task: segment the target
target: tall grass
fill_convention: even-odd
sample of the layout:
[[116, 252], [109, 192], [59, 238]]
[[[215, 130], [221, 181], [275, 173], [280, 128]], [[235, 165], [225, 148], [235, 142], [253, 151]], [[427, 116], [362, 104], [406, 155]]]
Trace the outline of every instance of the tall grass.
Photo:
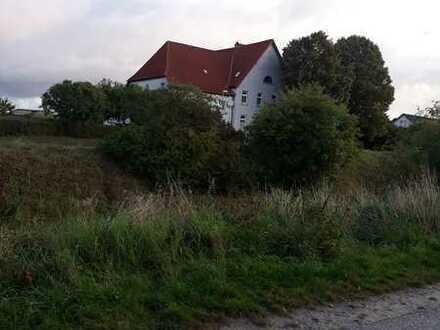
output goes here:
[[0, 328], [165, 328], [173, 326], [196, 326], [193, 320], [211, 321], [224, 314], [257, 313], [282, 305], [291, 305], [368, 291], [380, 291], [395, 287], [440, 279], [439, 232], [440, 190], [435, 176], [428, 172], [404, 185], [390, 187], [384, 195], [359, 188], [343, 194], [334, 192], [331, 186], [325, 185], [302, 191], [275, 190], [240, 196], [218, 197], [193, 195], [174, 187], [168, 191], [130, 196], [114, 212], [99, 216], [94, 212], [87, 212], [87, 208], [96, 209], [95, 204], [84, 205], [80, 215], [48, 222], [12, 224], [8, 221], [0, 224]]

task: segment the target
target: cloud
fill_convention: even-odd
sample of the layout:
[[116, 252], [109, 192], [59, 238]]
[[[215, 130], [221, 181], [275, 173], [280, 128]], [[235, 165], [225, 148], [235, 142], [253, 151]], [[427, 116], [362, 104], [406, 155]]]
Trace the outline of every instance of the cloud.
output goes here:
[[106, 77], [123, 82], [133, 73], [167, 40], [174, 40], [212, 48], [230, 47], [236, 41], [251, 42], [274, 37], [281, 49], [293, 38], [297, 38], [318, 30], [324, 30], [335, 40], [340, 37], [355, 34], [365, 35], [380, 45], [396, 87], [396, 100], [389, 113], [393, 116], [403, 112], [415, 112], [415, 104], [427, 104], [435, 97], [440, 98], [440, 31], [437, 27], [437, 16], [440, 6], [436, 1], [425, 0], [413, 1], [400, 1], [300, 0], [245, 1], [235, 0], [170, 0], [166, 1], [150, 0], [38, 0], [2, 0], [2, 8], [8, 9], [0, 11], [0, 96], [37, 101], [39, 96], [52, 84], [64, 79], [97, 81]]

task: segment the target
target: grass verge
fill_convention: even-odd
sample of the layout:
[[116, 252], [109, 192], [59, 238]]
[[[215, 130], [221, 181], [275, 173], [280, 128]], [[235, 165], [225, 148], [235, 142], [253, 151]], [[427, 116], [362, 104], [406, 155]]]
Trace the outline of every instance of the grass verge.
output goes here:
[[435, 178], [425, 176], [403, 187], [390, 188], [386, 195], [379, 196], [364, 191], [343, 195], [335, 195], [330, 188], [324, 186], [317, 190], [298, 192], [276, 191], [221, 200], [206, 196], [202, 198], [179, 193], [145, 195], [128, 201], [114, 217], [99, 216], [63, 218], [58, 221], [16, 224], [6, 223], [0, 225], [0, 328], [75, 329], [146, 329], [206, 328], [207, 324], [219, 322], [226, 316], [260, 315], [306, 304], [383, 292], [407, 286], [416, 286], [440, 280], [440, 250], [439, 225], [440, 191]]

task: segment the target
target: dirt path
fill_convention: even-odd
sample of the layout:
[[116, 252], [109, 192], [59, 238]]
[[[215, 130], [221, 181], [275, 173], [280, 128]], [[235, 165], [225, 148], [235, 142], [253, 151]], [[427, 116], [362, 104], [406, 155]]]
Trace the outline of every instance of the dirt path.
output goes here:
[[244, 319], [231, 321], [230, 325], [220, 328], [224, 330], [230, 330], [241, 329], [248, 330], [271, 329], [308, 329], [312, 330], [351, 329], [384, 329], [388, 330], [401, 329], [440, 329], [440, 284], [418, 289], [407, 289], [393, 293], [369, 298], [365, 300], [311, 308], [299, 309], [286, 316], [274, 316], [269, 318], [265, 327], [257, 326]]

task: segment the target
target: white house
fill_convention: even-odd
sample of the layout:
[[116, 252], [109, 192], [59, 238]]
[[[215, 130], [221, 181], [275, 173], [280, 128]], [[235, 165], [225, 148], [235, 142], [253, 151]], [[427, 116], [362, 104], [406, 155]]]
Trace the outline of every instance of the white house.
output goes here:
[[240, 129], [249, 124], [255, 113], [259, 111], [263, 103], [270, 103], [276, 98], [281, 88], [281, 56], [273, 39], [245, 45], [238, 43], [232, 48], [217, 50], [211, 50], [174, 42], [168, 41], [128, 80], [128, 84], [136, 84], [145, 88], [153, 89], [164, 88], [170, 83], [193, 85], [214, 97], [221, 105], [224, 119], [236, 129]]
[[426, 117], [408, 114], [403, 114], [393, 120], [392, 119], [392, 123], [395, 127], [400, 128], [407, 128], [415, 124], [423, 121], [432, 120], [432, 119]]

